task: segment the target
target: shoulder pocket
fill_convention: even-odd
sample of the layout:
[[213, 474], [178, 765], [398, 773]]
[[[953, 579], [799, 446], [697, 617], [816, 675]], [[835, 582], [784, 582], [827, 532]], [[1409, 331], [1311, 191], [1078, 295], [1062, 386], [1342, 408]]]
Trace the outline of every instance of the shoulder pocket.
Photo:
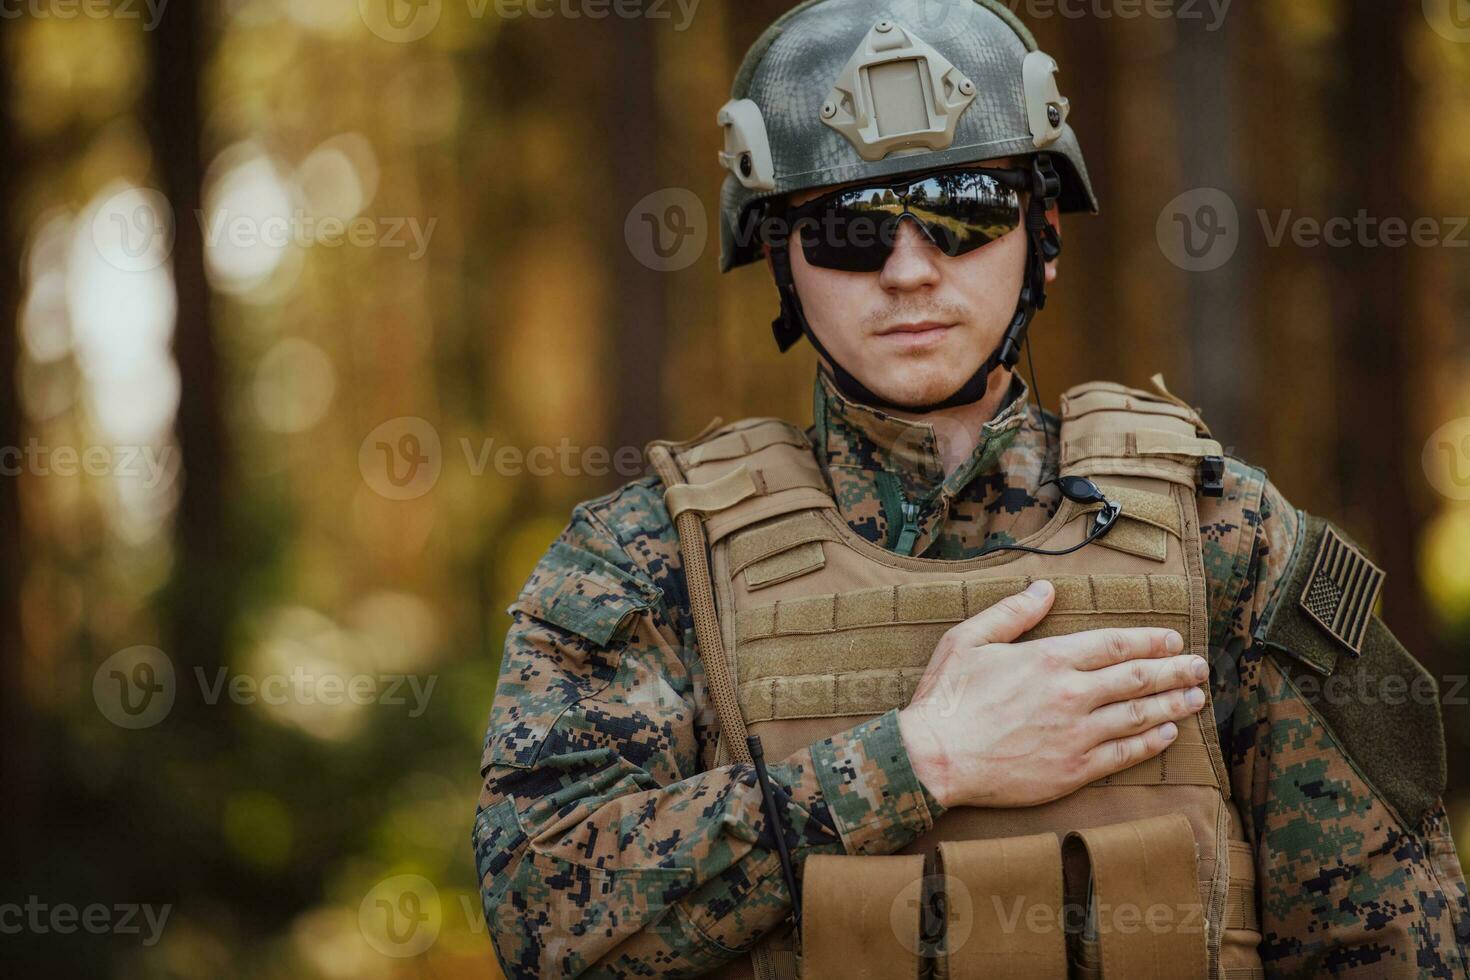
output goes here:
[[1326, 726], [1345, 755], [1381, 799], [1391, 807], [1409, 831], [1417, 827], [1425, 812], [1437, 802], [1446, 787], [1446, 756], [1438, 684], [1372, 611], [1383, 576], [1351, 542], [1320, 518], [1308, 517], [1261, 637], [1300, 698]]
[[656, 607], [663, 597], [657, 588], [586, 550], [558, 541], [550, 549], [509, 611], [520, 611], [582, 637], [600, 648], [626, 636], [638, 614]]

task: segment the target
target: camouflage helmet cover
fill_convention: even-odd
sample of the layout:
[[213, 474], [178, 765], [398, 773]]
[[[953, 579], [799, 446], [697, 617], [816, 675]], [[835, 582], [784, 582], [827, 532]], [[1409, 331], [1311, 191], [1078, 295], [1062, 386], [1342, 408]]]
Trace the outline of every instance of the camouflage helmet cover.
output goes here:
[[722, 272], [760, 259], [759, 204], [792, 192], [1008, 156], [1050, 153], [1062, 180], [1061, 211], [1097, 211], [1097, 206], [1080, 148], [1067, 120], [1069, 105], [1056, 88], [1056, 61], [1039, 50], [1029, 30], [999, 0], [806, 0], [774, 22], [749, 50], [718, 118], [726, 137], [720, 161], [729, 171], [721, 193]]

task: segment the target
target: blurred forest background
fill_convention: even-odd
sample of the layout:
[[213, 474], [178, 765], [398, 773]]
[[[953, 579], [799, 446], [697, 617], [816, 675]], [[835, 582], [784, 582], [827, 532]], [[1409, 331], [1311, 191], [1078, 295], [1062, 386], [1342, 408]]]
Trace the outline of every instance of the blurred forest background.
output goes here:
[[[628, 479], [627, 446], [698, 431], [714, 414], [810, 416], [811, 350], [778, 356], [767, 331], [776, 297], [763, 268], [718, 275], [716, 115], [746, 46], [787, 4], [774, 0], [662, 5], [665, 17], [571, 16], [592, 4], [500, 4], [467, 0], [172, 0], [2, 0], [0, 13], [0, 446], [11, 448], [0, 484], [0, 777], [6, 815], [3, 901], [42, 908], [27, 928], [0, 936], [0, 961], [57, 976], [498, 977], [480, 916], [469, 838], [481, 743], [508, 618], [503, 611], [575, 505]], [[1212, 25], [1212, 5], [1181, 1], [1169, 16], [1110, 16], [1140, 4], [1016, 5], [1057, 60], [1105, 212], [1068, 221], [1061, 282], [1033, 334], [1044, 396], [1093, 376], [1139, 384], [1160, 369], [1237, 453], [1266, 467], [1291, 501], [1337, 519], [1388, 569], [1385, 618], [1441, 679], [1464, 673], [1470, 622], [1470, 281], [1463, 216], [1470, 213], [1470, 12], [1462, 0], [1249, 0]], [[1183, 271], [1159, 244], [1170, 201], [1195, 188], [1222, 188], [1239, 208], [1239, 250], [1218, 270]], [[1435, 218], [1438, 246], [1272, 244], [1257, 215], [1323, 218]], [[669, 201], [672, 188], [693, 192], [709, 243], [685, 267], [663, 271], [634, 245], [641, 200]], [[1459, 845], [1470, 843], [1470, 710], [1446, 708]], [[119, 911], [130, 904], [169, 909], [160, 935]], [[308, 693], [268, 697], [268, 683], [301, 668]], [[366, 697], [333, 699], [332, 684], [362, 677]], [[53, 914], [100, 905], [95, 929]], [[290, 241], [251, 239], [286, 222]]]

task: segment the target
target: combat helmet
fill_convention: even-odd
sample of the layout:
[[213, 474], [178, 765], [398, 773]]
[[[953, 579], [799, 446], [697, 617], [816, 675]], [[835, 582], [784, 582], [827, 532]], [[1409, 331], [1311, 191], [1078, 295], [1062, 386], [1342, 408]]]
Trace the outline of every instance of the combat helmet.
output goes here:
[[1060, 241], [1045, 212], [1055, 203], [1064, 212], [1097, 212], [1097, 203], [1077, 139], [1068, 122], [1070, 102], [1059, 93], [1056, 60], [1040, 50], [1027, 27], [998, 0], [805, 0], [774, 22], [747, 52], [718, 120], [725, 137], [719, 163], [728, 170], [721, 193], [721, 270], [728, 271], [762, 258], [762, 244], [770, 244], [783, 309], [772, 327], [783, 352], [805, 335], [832, 365], [839, 388], [866, 404], [889, 407], [837, 364], [810, 331], [790, 275], [789, 241], [769, 235], [765, 222], [774, 204], [794, 192], [1006, 157], [1025, 157], [1033, 176], [1027, 220], [1029, 259], [1016, 315], [999, 347], [971, 380], [947, 400], [919, 411], [972, 403], [984, 396], [987, 376], [997, 364], [1014, 366], [1032, 316], [1045, 304], [1045, 263], [1060, 253]]

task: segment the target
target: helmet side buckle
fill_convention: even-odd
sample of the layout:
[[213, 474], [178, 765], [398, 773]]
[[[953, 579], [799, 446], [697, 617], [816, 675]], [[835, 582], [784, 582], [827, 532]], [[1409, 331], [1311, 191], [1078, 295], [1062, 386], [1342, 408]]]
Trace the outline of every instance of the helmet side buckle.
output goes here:
[[728, 101], [718, 112], [717, 121], [724, 131], [725, 149], [717, 154], [721, 166], [730, 171], [744, 187], [754, 190], [771, 191], [775, 189], [775, 173], [769, 138], [762, 113], [757, 103], [749, 99]]
[[1048, 147], [1060, 139], [1070, 113], [1070, 101], [1061, 95], [1056, 77], [1059, 67], [1054, 57], [1040, 51], [1032, 51], [1023, 61], [1023, 78], [1027, 114], [1034, 144], [1039, 149]]

